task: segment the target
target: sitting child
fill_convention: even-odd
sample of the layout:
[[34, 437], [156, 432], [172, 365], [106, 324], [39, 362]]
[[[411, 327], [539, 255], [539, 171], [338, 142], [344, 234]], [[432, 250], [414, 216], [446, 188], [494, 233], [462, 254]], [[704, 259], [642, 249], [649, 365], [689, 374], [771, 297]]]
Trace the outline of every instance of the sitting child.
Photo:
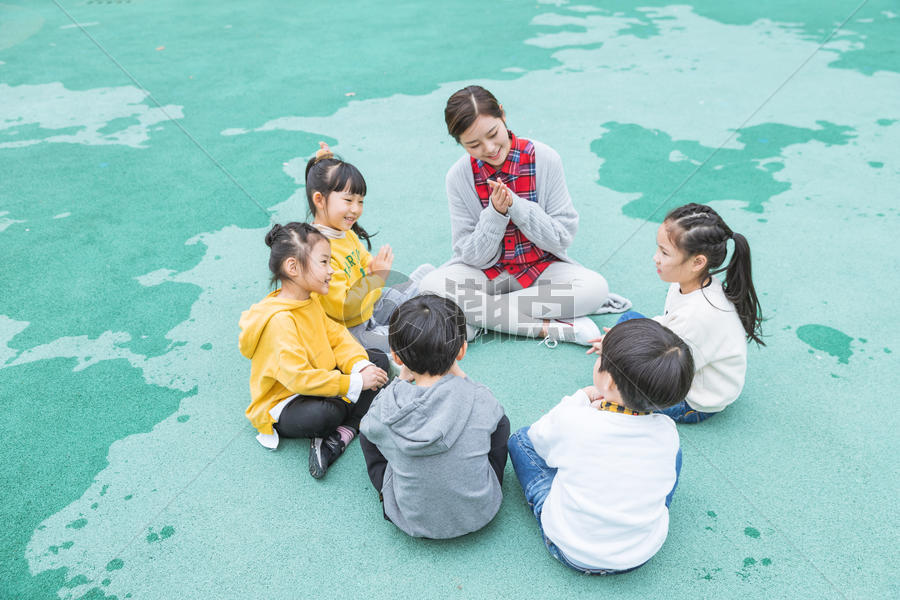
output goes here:
[[457, 537], [482, 528], [496, 516], [502, 500], [501, 484], [507, 457], [506, 443], [511, 428], [503, 409], [488, 388], [467, 378], [457, 364], [467, 352], [465, 315], [453, 301], [432, 294], [411, 298], [399, 306], [389, 320], [389, 339], [394, 360], [411, 371], [413, 382], [396, 379], [377, 395], [361, 424], [360, 442], [372, 483], [382, 496], [384, 516], [408, 535], [439, 539]]
[[677, 483], [682, 460], [676, 425], [668, 416], [651, 412], [681, 402], [690, 388], [694, 370], [689, 346], [667, 328], [649, 319], [634, 319], [617, 325], [604, 337], [593, 372], [593, 384], [567, 397], [529, 428], [521, 428], [508, 440], [510, 459], [538, 523], [550, 554], [565, 565], [585, 573], [606, 575], [635, 569], [650, 559], [662, 546], [668, 533], [668, 508]]

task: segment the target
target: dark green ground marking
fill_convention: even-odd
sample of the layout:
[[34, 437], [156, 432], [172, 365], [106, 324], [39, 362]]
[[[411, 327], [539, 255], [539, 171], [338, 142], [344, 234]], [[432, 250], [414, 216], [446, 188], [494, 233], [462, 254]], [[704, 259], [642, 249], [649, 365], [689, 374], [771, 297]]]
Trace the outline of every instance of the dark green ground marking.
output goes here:
[[175, 531], [174, 526], [169, 525], [162, 528], [158, 534], [154, 532], [151, 527], [150, 532], [146, 537], [146, 541], [149, 543], [152, 543], [166, 539], [174, 535]]
[[88, 522], [86, 518], [80, 518], [66, 525], [66, 528], [76, 529], [80, 529], [86, 526]]
[[799, 327], [796, 331], [798, 338], [813, 348], [827, 353], [837, 358], [840, 363], [847, 364], [853, 353], [850, 347], [853, 338], [836, 329], [823, 325], [809, 324]]
[[[626, 216], [660, 222], [668, 211], [687, 202], [707, 203], [718, 200], [736, 200], [744, 202], [746, 211], [760, 213], [770, 197], [790, 189], [790, 183], [774, 179], [773, 174], [784, 168], [779, 158], [787, 146], [815, 141], [829, 145], [846, 143], [853, 137], [852, 128], [819, 121], [820, 129], [807, 129], [774, 123], [757, 125], [742, 130], [736, 140], [745, 145], [743, 149], [716, 149], [690, 141], [674, 141], [666, 132], [646, 129], [638, 125], [609, 122], [602, 124], [609, 131], [591, 144], [591, 150], [604, 160], [597, 182], [601, 185], [620, 192], [642, 194], [640, 198], [627, 203], [622, 210]], [[669, 159], [672, 152], [679, 152], [685, 159], [674, 162]], [[647, 165], [653, 165], [654, 177], [646, 177]], [[679, 188], [689, 176], [689, 181]]]
[[106, 566], [106, 570], [111, 572], [112, 571], [118, 570], [122, 569], [124, 565], [124, 560], [117, 558], [111, 560]]
[[761, 564], [764, 566], [769, 566], [772, 564], [772, 560], [769, 558], [765, 558], [761, 559]]
[[701, 569], [694, 569], [697, 574], [697, 580], [703, 580], [710, 581], [714, 579], [715, 574], [721, 572], [722, 568], [699, 568]]
[[88, 584], [91, 581], [84, 574], [80, 574], [65, 583], [65, 587], [70, 589], [79, 586]]
[[898, 121], [896, 120], [898, 119], [889, 119], [884, 118], [876, 120], [876, 123], [881, 126], [888, 126]]
[[175, 420], [180, 423], [184, 423], [188, 421], [190, 419], [190, 415], [181, 415]]
[[882, 168], [884, 165], [884, 163], [879, 161], [869, 161], [868, 164], [872, 167], [878, 169]]
[[753, 527], [746, 527], [744, 530], [744, 534], [749, 537], [754, 538], [759, 538], [760, 536], [760, 531]]
[[708, 512], [707, 510], [707, 515], [712, 518], [716, 518], [717, 516], [717, 515], [714, 511], [710, 510]]

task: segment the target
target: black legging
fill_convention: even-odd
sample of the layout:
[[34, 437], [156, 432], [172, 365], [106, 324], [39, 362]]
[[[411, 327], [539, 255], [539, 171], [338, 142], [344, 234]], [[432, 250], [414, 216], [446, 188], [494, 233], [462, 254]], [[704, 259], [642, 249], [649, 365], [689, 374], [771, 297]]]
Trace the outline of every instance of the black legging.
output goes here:
[[[343, 425], [351, 427], [358, 431], [361, 419], [368, 410], [378, 390], [362, 390], [357, 403], [351, 404], [338, 397], [327, 397], [299, 395], [282, 410], [279, 420], [274, 426], [279, 435], [288, 438], [302, 438], [325, 437], [334, 431], [338, 426]], [[389, 364], [386, 354], [376, 349], [367, 349], [369, 360], [387, 372]]]
[[[503, 481], [503, 475], [507, 459], [507, 444], [510, 434], [510, 423], [508, 418], [505, 414], [498, 423], [497, 427], [490, 437], [491, 443], [491, 448], [488, 454], [489, 463], [501, 485]], [[360, 445], [365, 459], [370, 480], [377, 491], [381, 492], [383, 485], [384, 474], [388, 462], [375, 445], [361, 434], [360, 439]]]

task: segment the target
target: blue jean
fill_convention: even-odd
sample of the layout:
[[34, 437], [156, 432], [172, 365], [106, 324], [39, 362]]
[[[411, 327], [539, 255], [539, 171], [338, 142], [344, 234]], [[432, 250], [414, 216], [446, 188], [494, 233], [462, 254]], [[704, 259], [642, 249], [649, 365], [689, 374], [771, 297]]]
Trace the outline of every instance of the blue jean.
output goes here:
[[617, 324], [633, 319], [646, 318], [644, 315], [636, 311], [629, 310], [624, 313], [622, 313], [616, 323]]
[[685, 399], [679, 403], [661, 410], [654, 411], [663, 414], [665, 414], [673, 419], [676, 423], [691, 424], [695, 424], [703, 421], [713, 416], [718, 413], [708, 413], [696, 410], [689, 405]]
[[[572, 563], [543, 531], [541, 516], [543, 506], [558, 469], [549, 467], [536, 451], [528, 435], [528, 426], [519, 430], [510, 437], [507, 445], [510, 459], [527, 501], [537, 520], [542, 537], [548, 552], [557, 560], [566, 566], [582, 573], [596, 575], [606, 575], [629, 572], [643, 565], [624, 570], [600, 569], [589, 569]], [[668, 508], [670, 504], [677, 485], [682, 461], [680, 448], [676, 457], [676, 481], [666, 498], [665, 503]]]

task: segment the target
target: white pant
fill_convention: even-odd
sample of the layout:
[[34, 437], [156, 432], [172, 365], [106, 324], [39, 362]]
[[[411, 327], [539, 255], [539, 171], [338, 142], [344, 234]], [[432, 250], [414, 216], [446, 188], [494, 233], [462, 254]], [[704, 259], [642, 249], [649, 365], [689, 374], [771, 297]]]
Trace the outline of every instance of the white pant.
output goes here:
[[558, 261], [550, 264], [529, 288], [523, 288], [514, 277], [504, 271], [495, 279], [489, 280], [482, 270], [463, 264], [446, 265], [438, 268], [420, 282], [420, 293], [432, 293], [454, 300], [464, 312], [468, 323], [473, 326], [521, 336], [538, 337], [545, 320], [567, 319], [596, 313], [627, 309], [617, 306], [609, 307], [610, 296], [607, 282], [601, 274], [576, 264]]

